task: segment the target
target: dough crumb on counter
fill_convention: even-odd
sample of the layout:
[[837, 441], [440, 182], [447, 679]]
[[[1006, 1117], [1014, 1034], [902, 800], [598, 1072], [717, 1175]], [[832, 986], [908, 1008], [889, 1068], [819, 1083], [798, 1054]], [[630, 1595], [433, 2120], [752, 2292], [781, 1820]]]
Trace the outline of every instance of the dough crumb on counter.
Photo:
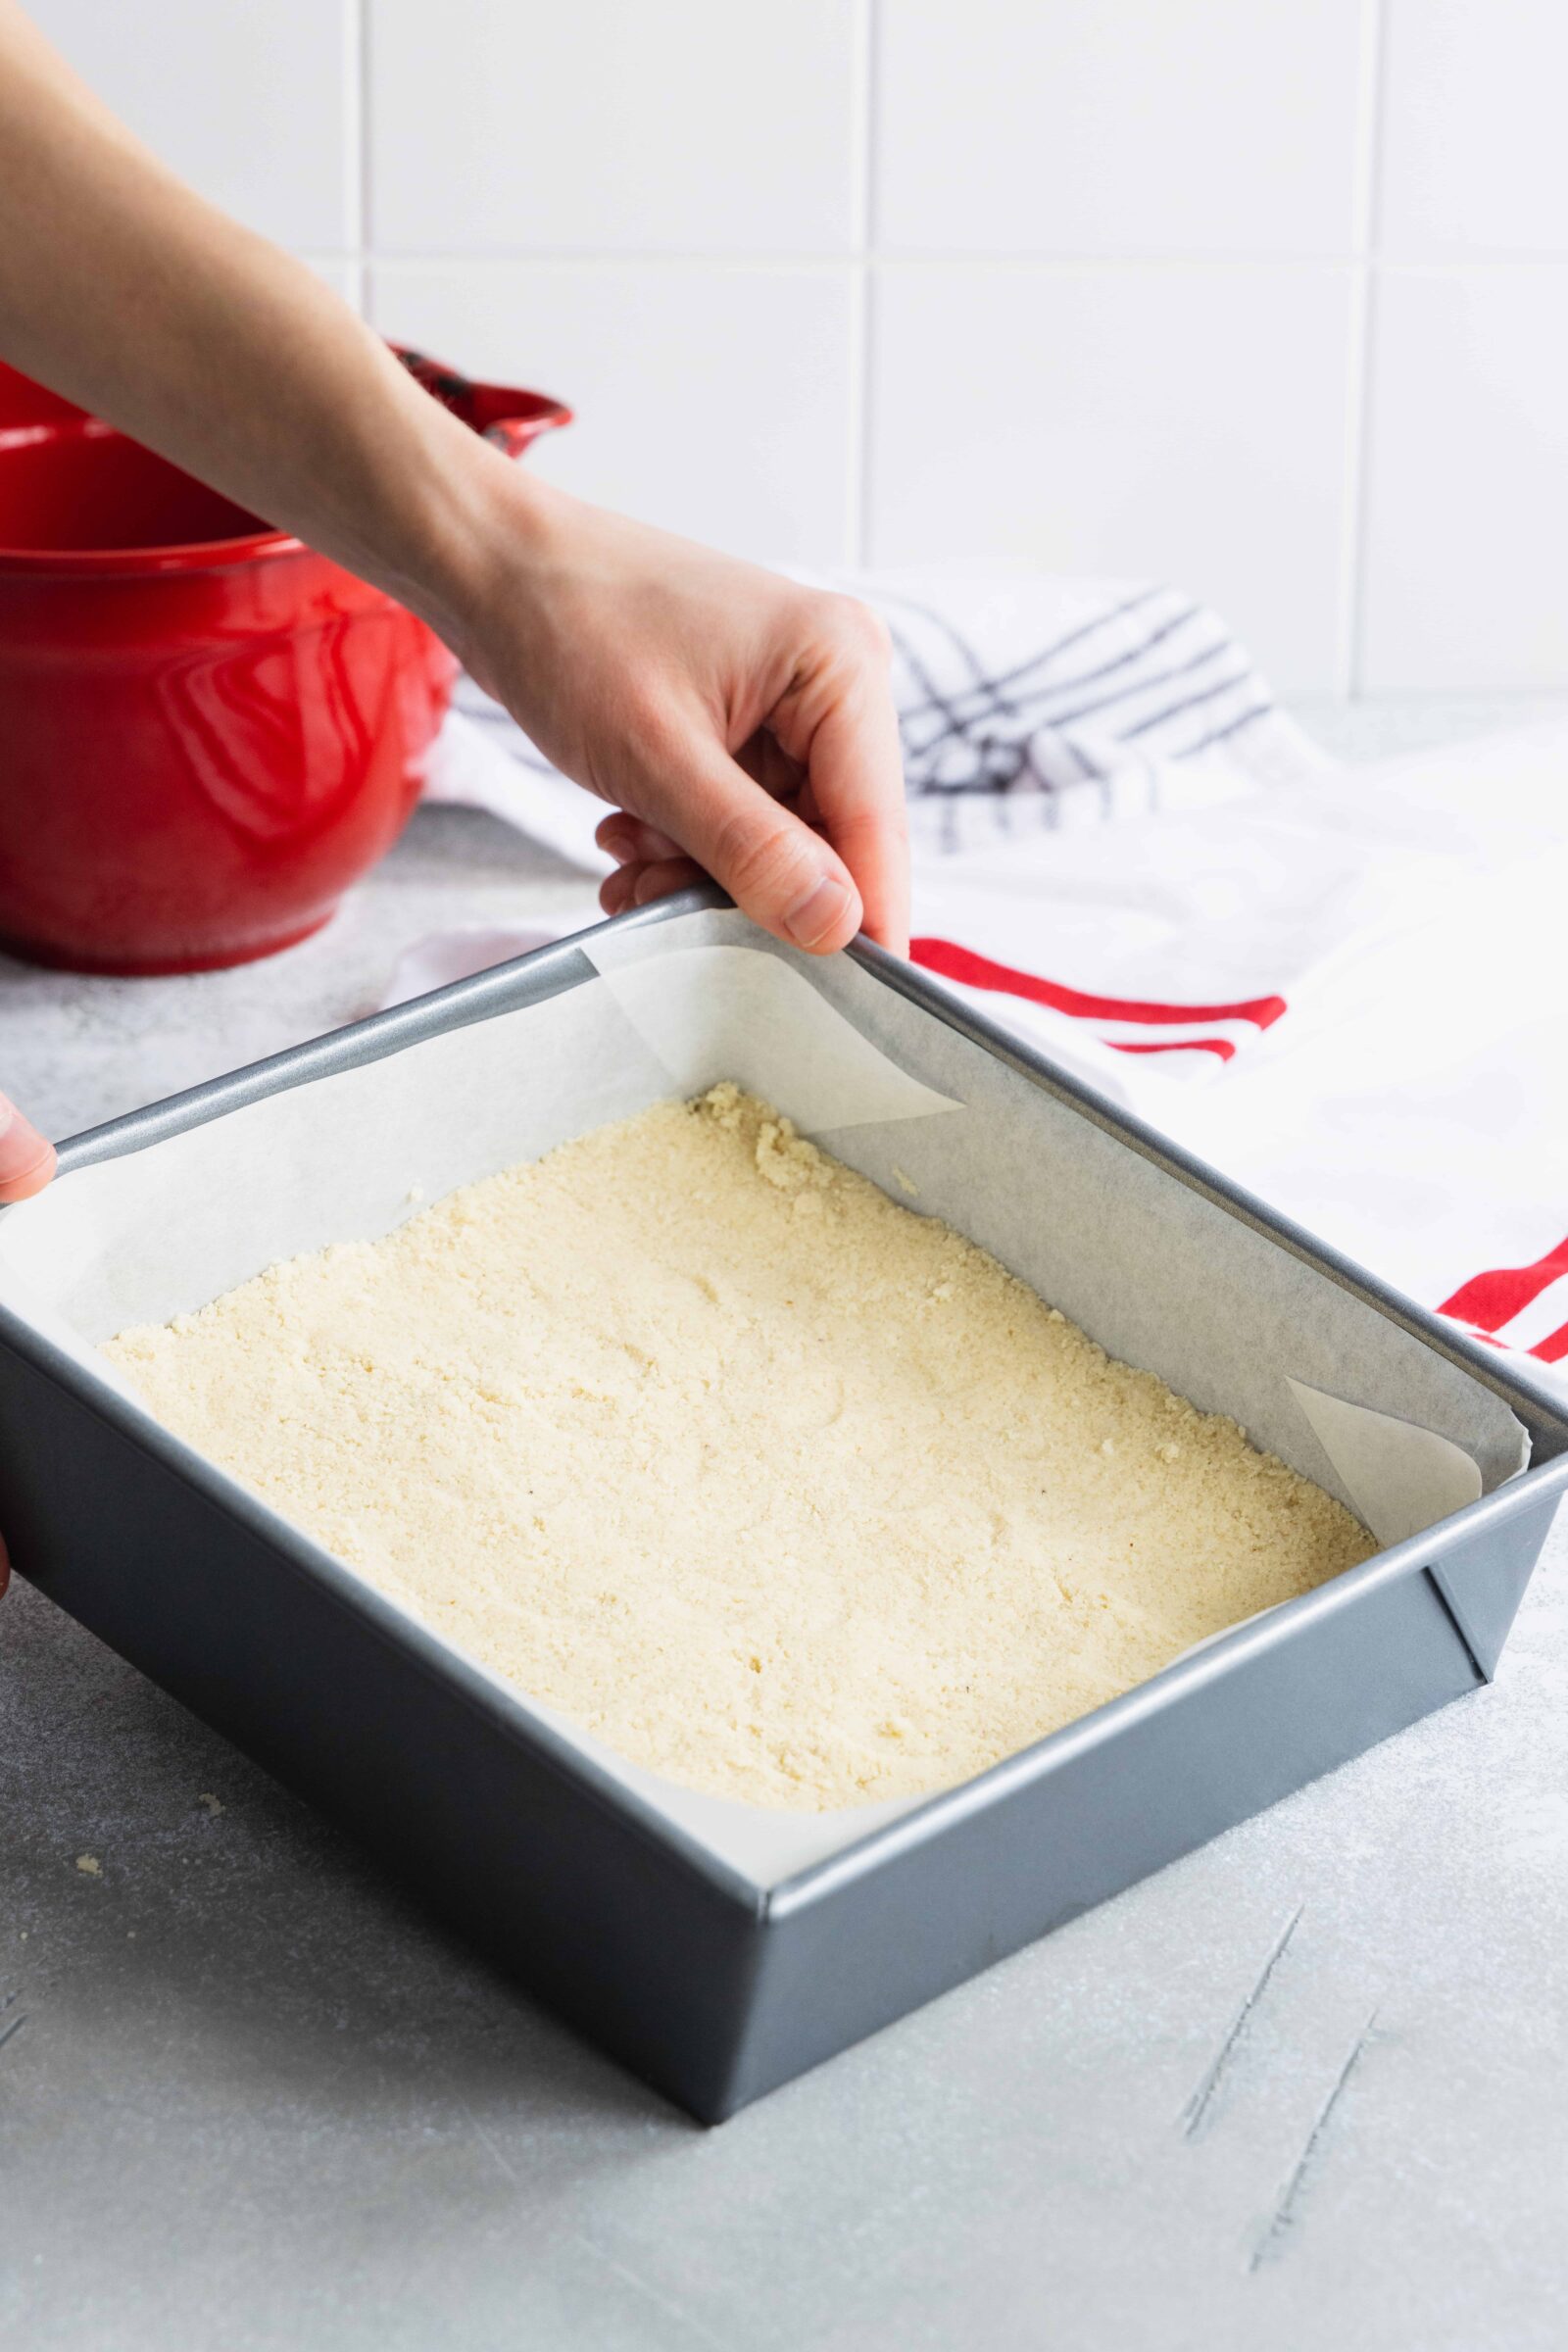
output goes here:
[[451, 1194], [376, 1242], [347, 1242], [276, 1265], [196, 1312], [119, 1335], [104, 1349], [162, 1420], [453, 1643], [637, 1762], [689, 1787], [760, 1805], [813, 1810], [913, 1794], [957, 1783], [1146, 1679], [1192, 1644], [1371, 1555], [1374, 1542], [1339, 1502], [1159, 1381], [1115, 1360], [983, 1250], [817, 1150], [780, 1113], [726, 1082], [690, 1103], [667, 1102]]

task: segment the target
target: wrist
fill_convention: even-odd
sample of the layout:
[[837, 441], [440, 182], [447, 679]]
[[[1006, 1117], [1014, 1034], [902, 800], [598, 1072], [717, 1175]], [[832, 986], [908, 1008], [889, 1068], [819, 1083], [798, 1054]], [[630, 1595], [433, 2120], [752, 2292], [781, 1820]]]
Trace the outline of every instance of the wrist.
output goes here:
[[412, 538], [404, 575], [393, 591], [430, 624], [467, 666], [482, 665], [482, 647], [499, 610], [514, 610], [527, 593], [530, 576], [545, 568], [561, 496], [445, 412], [436, 410], [423, 493], [411, 505]]

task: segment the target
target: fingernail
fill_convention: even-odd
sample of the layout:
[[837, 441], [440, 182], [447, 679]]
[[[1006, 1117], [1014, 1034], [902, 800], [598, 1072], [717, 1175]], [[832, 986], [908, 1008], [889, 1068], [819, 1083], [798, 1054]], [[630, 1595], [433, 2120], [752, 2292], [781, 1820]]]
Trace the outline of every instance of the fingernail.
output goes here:
[[803, 948], [811, 949], [839, 925], [851, 903], [850, 894], [841, 883], [829, 876], [821, 876], [808, 891], [786, 910], [784, 920], [791, 937]]
[[22, 1199], [42, 1188], [54, 1171], [55, 1160], [54, 1147], [4, 1098], [0, 1096], [0, 1199]]

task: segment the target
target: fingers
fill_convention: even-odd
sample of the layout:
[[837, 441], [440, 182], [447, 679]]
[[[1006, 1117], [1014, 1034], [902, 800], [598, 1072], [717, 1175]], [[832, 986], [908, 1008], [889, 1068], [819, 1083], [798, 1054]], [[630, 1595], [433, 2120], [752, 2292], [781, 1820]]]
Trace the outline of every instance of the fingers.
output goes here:
[[812, 953], [843, 948], [861, 926], [897, 954], [908, 953], [907, 835], [902, 755], [889, 681], [887, 631], [866, 609], [844, 597], [791, 594], [767, 609], [764, 631], [746, 647], [747, 667], [770, 677], [773, 700], [733, 753], [714, 719], [736, 707], [735, 686], [721, 681], [714, 694], [670, 695], [662, 679], [637, 697], [633, 757], [595, 781], [630, 804], [602, 820], [595, 839], [621, 870], [604, 883], [600, 903], [613, 915], [711, 874], [764, 929]]
[[655, 827], [622, 810], [615, 810], [596, 827], [595, 840], [598, 847], [622, 864], [652, 862], [660, 859], [682, 857], [684, 853], [677, 842]]
[[880, 944], [900, 956], [907, 956], [910, 914], [906, 805], [897, 725], [890, 703], [885, 719], [875, 710], [855, 711], [842, 706], [828, 714], [813, 736], [810, 763], [812, 793], [822, 826], [854, 879], [862, 901], [864, 929]]
[[0, 1202], [23, 1200], [43, 1189], [54, 1173], [56, 1158], [54, 1148], [4, 1096], [0, 1096]]
[[862, 903], [864, 927], [881, 944], [901, 955], [907, 954], [909, 922], [907, 824], [901, 743], [890, 682], [887, 630], [872, 612], [849, 599], [825, 599], [818, 624], [822, 650], [816, 664], [804, 664], [772, 718], [784, 750], [807, 768], [813, 812], [852, 877]]
[[[633, 887], [656, 897], [694, 878], [699, 868], [719, 881], [746, 912], [774, 936], [813, 953], [828, 953], [845, 946], [860, 926], [861, 901], [852, 873], [830, 844], [765, 793], [717, 744], [682, 732], [650, 766], [642, 795], [658, 830], [681, 843], [686, 859], [656, 859]], [[680, 863], [680, 882], [666, 878]]]
[[693, 860], [679, 857], [647, 862], [633, 861], [620, 867], [602, 883], [599, 895], [601, 906], [608, 915], [619, 914], [706, 879], [703, 870]]
[[[4, 1097], [0, 1095], [0, 1201], [19, 1201], [43, 1189], [54, 1172], [56, 1155], [53, 1147]], [[10, 1561], [4, 1543], [0, 1538], [0, 1597], [6, 1592], [10, 1578]]]

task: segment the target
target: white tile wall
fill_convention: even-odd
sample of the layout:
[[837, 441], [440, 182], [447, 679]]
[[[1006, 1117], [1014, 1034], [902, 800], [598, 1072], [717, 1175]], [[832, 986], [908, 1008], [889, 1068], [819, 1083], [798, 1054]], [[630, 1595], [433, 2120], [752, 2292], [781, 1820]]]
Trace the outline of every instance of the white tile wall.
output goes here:
[[1568, 10], [1550, 0], [1388, 0], [1388, 96], [1381, 154], [1380, 243], [1392, 259], [1421, 259], [1497, 254], [1568, 254], [1568, 173], [1564, 158], [1564, 111], [1568, 96]]
[[1176, 577], [1220, 605], [1291, 689], [1568, 687], [1568, 598], [1554, 562], [1568, 522], [1568, 182], [1559, 124], [1568, 74], [1568, 16], [1559, 0], [30, 0], [34, 13], [112, 104], [207, 193], [308, 256], [382, 323], [475, 368], [537, 381], [574, 403], [581, 420], [536, 461], [585, 492], [754, 553], [822, 563], [961, 558]]
[[869, 552], [875, 561], [908, 564], [925, 558], [1035, 560], [1061, 571], [1169, 575], [1238, 618], [1264, 665], [1293, 680], [1331, 676], [1337, 657], [1338, 599], [1345, 500], [1347, 350], [1353, 309], [1349, 268], [1341, 265], [997, 265], [890, 267], [879, 275], [873, 308]]
[[92, 86], [171, 166], [255, 228], [296, 249], [341, 249], [358, 234], [352, 43], [356, 28], [352, 0], [25, 0], [28, 12]]
[[576, 411], [574, 425], [541, 443], [529, 463], [584, 495], [735, 550], [807, 563], [843, 561], [850, 504], [850, 373], [854, 288], [848, 268], [675, 261], [644, 267], [617, 262], [523, 263], [473, 260], [456, 263], [377, 263], [371, 272], [369, 316], [388, 335], [459, 360], [469, 372], [558, 393]]
[[849, 251], [856, 234], [852, 196], [858, 110], [855, 0], [680, 0], [674, 5], [606, 0], [375, 0], [368, 21], [368, 111], [372, 233], [378, 245], [396, 254]]
[[876, 73], [877, 235], [893, 250], [1089, 255], [1319, 254], [1350, 246], [1359, 94], [1360, 0], [889, 0], [881, 22]]
[[1523, 688], [1568, 679], [1568, 261], [1389, 270], [1380, 287], [1369, 450], [1364, 680], [1368, 690]]

